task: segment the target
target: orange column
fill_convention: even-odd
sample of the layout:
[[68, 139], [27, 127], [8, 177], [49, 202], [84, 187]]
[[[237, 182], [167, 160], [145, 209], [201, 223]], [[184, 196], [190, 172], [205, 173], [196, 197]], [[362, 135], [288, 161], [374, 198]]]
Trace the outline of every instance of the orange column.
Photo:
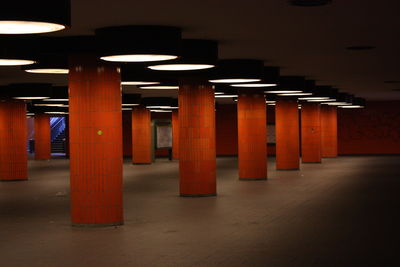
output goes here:
[[337, 108], [334, 106], [322, 105], [321, 110], [321, 147], [322, 157], [338, 157], [338, 150], [337, 127]]
[[215, 124], [215, 114], [214, 91], [211, 85], [193, 80], [182, 80], [179, 90], [179, 159], [180, 183], [180, 195], [193, 197], [202, 196], [216, 196], [216, 165]]
[[301, 111], [301, 139], [302, 163], [321, 163], [321, 139], [320, 104], [316, 103], [303, 103]]
[[263, 91], [247, 90], [243, 90], [238, 97], [237, 109], [238, 123], [238, 152], [239, 174], [239, 179], [244, 180], [258, 180], [267, 178], [267, 150], [266, 107], [265, 99]]
[[151, 115], [150, 110], [142, 106], [138, 106], [133, 108], [132, 113], [132, 164], [152, 164], [151, 134]]
[[34, 129], [35, 151], [35, 160], [49, 160], [51, 157], [51, 136], [50, 117], [46, 114], [40, 113], [36, 113], [34, 119]]
[[70, 59], [69, 86], [70, 162], [71, 210], [72, 224], [77, 225], [95, 226], [102, 225], [118, 225], [123, 224], [123, 201], [122, 166], [123, 162], [122, 155], [122, 124], [120, 74], [117, 67], [100, 61], [95, 56], [72, 56]]
[[276, 114], [276, 168], [279, 170], [299, 170], [299, 123], [298, 104], [297, 99], [283, 98], [277, 100], [275, 108]]
[[132, 155], [132, 112], [130, 111], [123, 111], [122, 119], [123, 125], [123, 156], [126, 157], [131, 157]]
[[27, 130], [26, 107], [25, 102], [21, 101], [0, 101], [0, 181], [15, 181], [26, 180], [28, 179], [27, 156]]
[[178, 159], [179, 157], [179, 115], [178, 110], [174, 110], [172, 113], [172, 133], [173, 137], [172, 142], [172, 158], [174, 159]]

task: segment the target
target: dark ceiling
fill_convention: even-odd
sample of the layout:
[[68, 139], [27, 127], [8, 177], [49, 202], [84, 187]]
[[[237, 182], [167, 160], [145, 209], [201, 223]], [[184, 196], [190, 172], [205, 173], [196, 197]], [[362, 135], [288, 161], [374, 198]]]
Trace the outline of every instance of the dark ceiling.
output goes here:
[[[189, 38], [206, 38], [220, 41], [220, 58], [252, 58], [264, 60], [266, 65], [274, 65], [282, 67], [281, 71], [282, 75], [303, 75], [316, 80], [318, 84], [334, 85], [338, 88], [371, 100], [379, 100], [400, 99], [400, 83], [385, 83], [385, 81], [400, 81], [400, 21], [399, 17], [400, 0], [369, 1], [363, 0], [334, 0], [329, 5], [317, 7], [301, 7], [291, 6], [287, 0], [167, 0], [148, 0], [144, 1], [122, 0], [72, 0], [72, 28], [54, 35], [93, 34], [94, 29], [105, 26], [132, 24], [154, 24], [178, 26], [183, 27], [183, 36]], [[66, 76], [29, 74], [12, 67], [1, 67], [0, 72], [0, 83], [48, 81], [58, 84], [67, 84]], [[372, 46], [377, 48], [362, 50], [347, 50], [352, 46]], [[169, 95], [168, 92], [146, 92], [145, 94]], [[127, 89], [134, 92], [138, 89]]]

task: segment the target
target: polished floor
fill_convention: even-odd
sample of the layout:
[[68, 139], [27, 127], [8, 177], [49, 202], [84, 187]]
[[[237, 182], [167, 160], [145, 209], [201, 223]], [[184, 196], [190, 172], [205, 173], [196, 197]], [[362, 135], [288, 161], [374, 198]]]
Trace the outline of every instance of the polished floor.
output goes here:
[[178, 198], [178, 163], [161, 159], [151, 166], [135, 166], [126, 162], [124, 168], [124, 184], [125, 225], [120, 227], [96, 228], [72, 228], [69, 222], [68, 161], [59, 159], [48, 161], [29, 161], [30, 180], [25, 182], [0, 182], [0, 266], [232, 266], [399, 266], [400, 230], [400, 157], [344, 157], [324, 160], [323, 164], [303, 164], [300, 171], [275, 171], [273, 159], [269, 162], [269, 181], [239, 181], [237, 175], [237, 162], [235, 158], [218, 158], [218, 196], [207, 198]]

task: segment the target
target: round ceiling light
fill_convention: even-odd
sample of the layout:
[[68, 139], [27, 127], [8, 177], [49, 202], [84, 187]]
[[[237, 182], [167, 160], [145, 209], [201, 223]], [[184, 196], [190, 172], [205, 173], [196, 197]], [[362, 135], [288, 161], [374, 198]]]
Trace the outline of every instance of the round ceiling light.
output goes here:
[[149, 62], [171, 60], [178, 58], [181, 38], [181, 30], [175, 27], [159, 26], [139, 26], [129, 25], [127, 26], [122, 26], [108, 27], [97, 29], [95, 32], [100, 41], [103, 45], [100, 53], [100, 57], [102, 60], [114, 62]]
[[20, 66], [33, 64], [36, 62], [32, 60], [16, 59], [0, 59], [0, 66]]
[[42, 0], [36, 1], [28, 1], [15, 0], [2, 3], [2, 6], [0, 10], [0, 34], [35, 34], [59, 31], [71, 26], [71, 7], [70, 0], [66, 0], [46, 1]]
[[160, 84], [160, 82], [155, 82], [139, 81], [121, 81], [121, 85], [128, 86], [142, 86], [151, 85]]
[[58, 24], [41, 22], [23, 21], [0, 21], [0, 34], [34, 34], [51, 32], [58, 31], [65, 29], [66, 27], [63, 25]]
[[250, 88], [257, 88], [274, 87], [278, 85], [276, 84], [259, 83], [253, 83], [255, 84], [249, 83], [250, 84], [245, 83], [247, 84], [233, 84], [229, 86], [235, 87]]
[[156, 85], [142, 86], [138, 87], [141, 89], [148, 90], [178, 90], [179, 88], [179, 86], [177, 85], [163, 85], [159, 84], [161, 85]]
[[48, 68], [40, 69], [41, 68], [36, 69], [32, 68], [32, 69], [29, 68], [24, 70], [29, 73], [42, 74], [68, 74], [69, 72], [69, 70], [67, 69], [46, 69]]
[[226, 60], [221, 60], [217, 63], [217, 67], [213, 75], [214, 77], [208, 81], [214, 83], [232, 83], [230, 84], [239, 83], [247, 83], [258, 82], [262, 80], [263, 74], [263, 61], [259, 60], [247, 59], [224, 59]]
[[148, 67], [153, 70], [164, 71], [183, 71], [200, 70], [209, 69], [215, 67], [214, 65], [200, 64], [166, 64], [162, 65], [158, 65], [150, 66]]
[[147, 67], [153, 70], [164, 71], [185, 71], [204, 70], [214, 68], [218, 57], [218, 45], [216, 41], [209, 40], [191, 39], [182, 40], [181, 54], [180, 58], [170, 62], [163, 64], [159, 64]]

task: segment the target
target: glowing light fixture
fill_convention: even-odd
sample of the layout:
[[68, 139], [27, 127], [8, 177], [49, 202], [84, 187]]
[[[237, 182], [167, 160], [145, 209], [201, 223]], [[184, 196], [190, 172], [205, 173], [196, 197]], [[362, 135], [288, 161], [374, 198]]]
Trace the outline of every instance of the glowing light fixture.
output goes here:
[[291, 93], [300, 93], [303, 91], [297, 90], [266, 90], [268, 91], [264, 91], [264, 93], [273, 94]]
[[25, 71], [29, 73], [46, 74], [68, 74], [69, 72], [69, 70], [67, 69], [26, 69]]
[[329, 100], [329, 97], [322, 97], [316, 96], [314, 97], [303, 97], [297, 98], [300, 100]]
[[162, 113], [160, 112], [169, 113], [173, 111], [171, 110], [157, 109], [150, 109], [151, 112], [159, 112]]
[[209, 69], [215, 67], [214, 65], [200, 64], [167, 64], [163, 65], [159, 65], [149, 66], [149, 68], [153, 70], [164, 71], [181, 71], [200, 70]]
[[209, 82], [214, 83], [240, 83], [257, 82], [262, 80], [260, 79], [241, 79], [237, 78], [239, 79], [217, 79], [209, 80]]
[[357, 105], [349, 105], [345, 106], [339, 106], [339, 108], [363, 108], [363, 106]]
[[46, 107], [44, 106], [53, 107], [65, 107], [68, 105], [62, 104], [46, 103], [36, 103], [38, 104], [34, 104], [34, 106], [41, 106]]
[[0, 11], [0, 34], [34, 34], [58, 31], [62, 30], [70, 26], [70, 8], [70, 0], [42, 1], [44, 0], [34, 1], [28, 1], [15, 0], [2, 3], [2, 7]]
[[149, 86], [140, 86], [140, 89], [145, 89], [162, 90], [178, 90], [179, 88], [179, 86], [175, 85], [151, 85]]
[[216, 61], [218, 57], [218, 46], [216, 41], [207, 40], [191, 39], [182, 39], [181, 57], [175, 60], [164, 64], [159, 64], [148, 67], [153, 70], [164, 71], [185, 71], [204, 70], [214, 68]]
[[51, 97], [51, 88], [52, 90], [51, 84], [43, 83], [16, 83], [14, 84], [10, 84], [8, 88], [9, 88], [10, 92], [12, 98], [16, 99], [25, 100], [37, 100], [49, 98]]
[[9, 59], [0, 59], [0, 66], [18, 66], [34, 64], [36, 62], [32, 60], [27, 60]]
[[64, 25], [59, 25], [59, 24], [39, 22], [23, 21], [0, 21], [0, 34], [34, 34], [50, 32], [58, 31], [62, 30], [66, 28]]
[[272, 84], [260, 83], [256, 83], [252, 84], [251, 83], [247, 84], [234, 84], [229, 86], [235, 87], [250, 88], [257, 88], [274, 87], [278, 85], [276, 84]]
[[306, 101], [311, 102], [322, 102], [320, 103], [327, 102], [334, 102], [337, 100], [335, 99], [311, 99]]
[[306, 92], [302, 92], [300, 93], [283, 93], [277, 95], [279, 96], [309, 96], [314, 94]]
[[138, 104], [134, 103], [136, 104], [122, 104], [122, 107], [137, 106], [141, 104], [136, 103]]
[[231, 95], [227, 94], [224, 94], [220, 95], [215, 95], [215, 98], [231, 98], [238, 97], [238, 95], [236, 94], [229, 94]]
[[140, 26], [129, 25], [125, 26], [120, 26], [100, 28], [95, 31], [96, 34], [99, 38], [101, 43], [104, 44], [103, 48], [100, 52], [102, 60], [116, 62], [148, 62], [172, 60], [178, 58], [179, 54], [180, 41], [181, 37], [181, 30], [175, 27], [159, 26]]
[[123, 94], [122, 97], [122, 107], [130, 107], [139, 106], [140, 104], [141, 99], [141, 95], [139, 94]]
[[262, 80], [263, 74], [263, 63], [261, 60], [245, 59], [227, 59], [218, 61], [213, 78], [208, 81], [214, 83], [232, 83], [230, 84], [239, 83], [247, 83], [258, 82]]
[[155, 82], [139, 81], [121, 81], [121, 85], [130, 86], [142, 86], [151, 85], [160, 84], [160, 82]]
[[178, 56], [168, 55], [162, 55], [142, 54], [138, 54], [136, 55], [124, 55], [104, 56], [99, 59], [101, 59], [106, 61], [117, 62], [148, 62], [159, 61], [172, 60], [178, 58]]
[[59, 115], [63, 115], [70, 114], [68, 112], [56, 111], [48, 111], [43, 113], [50, 114]]

